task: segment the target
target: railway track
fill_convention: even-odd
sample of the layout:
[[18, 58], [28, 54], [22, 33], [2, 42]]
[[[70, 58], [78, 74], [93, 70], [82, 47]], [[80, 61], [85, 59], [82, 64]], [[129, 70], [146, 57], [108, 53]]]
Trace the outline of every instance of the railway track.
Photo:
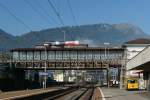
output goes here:
[[83, 88], [75, 87], [72, 87], [68, 88], [63, 88], [58, 90], [54, 90], [49, 92], [42, 92], [34, 93], [22, 96], [13, 97], [13, 99], [18, 100], [91, 100], [91, 99], [93, 95], [94, 87], [90, 88], [92, 87], [81, 87]]
[[[60, 89], [48, 92], [40, 92], [39, 90], [39, 93], [32, 93], [32, 92], [27, 95], [20, 96], [14, 97], [12, 98], [15, 100], [54, 100], [54, 98], [67, 94], [76, 90], [76, 87], [71, 87], [73, 88], [60, 88]], [[9, 100], [11, 99], [7, 99], [5, 100]]]
[[52, 97], [50, 97], [43, 100], [91, 100], [93, 94], [94, 88], [81, 88], [77, 89], [75, 91], [75, 89], [71, 91], [67, 91], [59, 94]]

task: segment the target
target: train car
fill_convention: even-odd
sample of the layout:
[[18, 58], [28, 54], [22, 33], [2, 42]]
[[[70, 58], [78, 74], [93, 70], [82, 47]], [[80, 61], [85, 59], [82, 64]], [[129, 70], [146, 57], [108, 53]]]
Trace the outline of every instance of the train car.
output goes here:
[[127, 90], [138, 90], [139, 88], [139, 84], [138, 79], [134, 78], [130, 78], [128, 79], [127, 80], [127, 88], [126, 86]]

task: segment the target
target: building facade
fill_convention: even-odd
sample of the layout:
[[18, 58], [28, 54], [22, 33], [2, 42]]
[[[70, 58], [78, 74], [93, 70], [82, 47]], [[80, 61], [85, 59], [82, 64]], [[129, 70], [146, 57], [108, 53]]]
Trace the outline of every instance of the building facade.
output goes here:
[[[144, 50], [144, 48], [146, 48], [149, 44], [150, 46], [150, 40], [148, 39], [141, 38], [133, 40], [127, 42], [123, 44], [124, 49], [125, 47], [126, 52], [126, 56], [127, 62], [137, 55], [138, 54]], [[131, 71], [126, 71], [126, 76], [127, 78], [132, 77], [139, 77], [139, 70], [129, 70]], [[143, 76], [142, 73], [141, 76]]]

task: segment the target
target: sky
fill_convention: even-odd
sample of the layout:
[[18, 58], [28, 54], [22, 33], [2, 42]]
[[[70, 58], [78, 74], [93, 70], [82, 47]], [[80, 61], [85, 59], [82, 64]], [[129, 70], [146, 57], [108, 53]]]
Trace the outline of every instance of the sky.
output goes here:
[[[150, 15], [149, 11], [150, 9], [150, 0], [69, 0], [72, 11], [72, 14], [70, 8], [67, 2], [67, 0], [50, 0], [53, 4], [64, 24], [64, 25], [61, 23], [58, 17], [50, 5], [49, 6], [48, 0], [0, 0], [0, 29], [2, 29], [8, 33], [9, 33], [15, 36], [21, 35], [31, 31], [38, 31], [44, 29], [56, 27], [68, 26], [72, 26], [89, 24], [106, 23], [110, 24], [129, 23], [135, 25], [139, 27], [146, 33], [150, 35], [150, 27], [149, 29], [150, 21]], [[73, 16], [74, 15], [75, 20], [74, 22]], [[17, 21], [16, 19], [17, 16]]]

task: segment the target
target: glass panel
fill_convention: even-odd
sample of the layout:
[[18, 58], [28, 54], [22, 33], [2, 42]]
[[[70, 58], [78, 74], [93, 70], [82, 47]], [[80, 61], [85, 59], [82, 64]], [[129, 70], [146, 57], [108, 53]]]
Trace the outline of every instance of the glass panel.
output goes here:
[[113, 52], [109, 54], [109, 58], [112, 59], [116, 58], [115, 57], [115, 54]]
[[70, 57], [69, 51], [63, 51], [63, 58], [64, 60], [68, 60]]
[[26, 60], [26, 53], [27, 52], [24, 51], [20, 52], [20, 60]]
[[13, 60], [19, 60], [19, 54], [16, 50], [14, 53], [13, 51]]
[[77, 51], [70, 51], [70, 58], [76, 60], [77, 60]]
[[35, 51], [34, 54], [34, 60], [40, 60], [40, 52], [39, 51]]
[[27, 60], [33, 60], [33, 52], [27, 52]]
[[78, 54], [78, 60], [84, 60], [85, 58], [85, 52], [83, 51], [79, 51]]
[[87, 51], [86, 54], [86, 59], [90, 60], [94, 59], [92, 57], [92, 51]]
[[55, 60], [55, 51], [48, 51], [48, 60]]
[[47, 58], [47, 53], [45, 58], [45, 51], [41, 51], [41, 60], [46, 60]]
[[56, 51], [56, 60], [62, 60], [62, 51]]
[[105, 60], [106, 59], [105, 54], [105, 52], [103, 51], [101, 51], [100, 54], [102, 60]]
[[100, 55], [101, 56], [99, 51], [94, 51], [94, 52], [93, 56], [94, 60], [100, 60], [101, 59]]
[[128, 83], [137, 83], [137, 80], [128, 80]]

